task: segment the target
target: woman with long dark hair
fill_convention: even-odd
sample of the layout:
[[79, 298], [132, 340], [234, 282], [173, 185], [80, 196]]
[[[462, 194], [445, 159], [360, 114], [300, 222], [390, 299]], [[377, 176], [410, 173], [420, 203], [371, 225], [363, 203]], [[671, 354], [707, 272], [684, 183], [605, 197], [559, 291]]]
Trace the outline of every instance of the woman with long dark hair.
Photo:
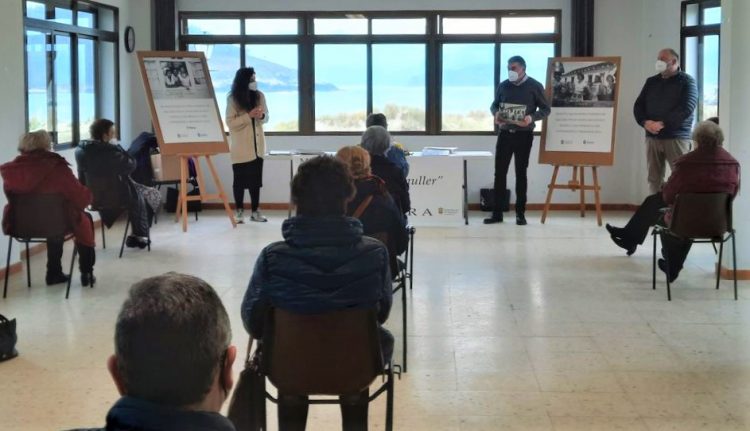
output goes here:
[[236, 208], [236, 218], [238, 223], [244, 223], [244, 190], [249, 189], [252, 213], [250, 219], [257, 222], [267, 222], [266, 218], [262, 216], [258, 210], [259, 204], [260, 189], [262, 185], [263, 167], [263, 158], [266, 152], [263, 124], [268, 121], [268, 111], [263, 93], [257, 90], [257, 84], [254, 68], [240, 68], [236, 73], [228, 99], [225, 120], [230, 132], [230, 148], [233, 173], [233, 189]]

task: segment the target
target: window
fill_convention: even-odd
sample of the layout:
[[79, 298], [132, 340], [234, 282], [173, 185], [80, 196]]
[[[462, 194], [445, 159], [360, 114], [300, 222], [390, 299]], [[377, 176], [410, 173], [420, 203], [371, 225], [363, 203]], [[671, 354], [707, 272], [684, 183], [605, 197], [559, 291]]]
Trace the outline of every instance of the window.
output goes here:
[[[27, 130], [45, 129], [50, 132], [56, 149], [61, 149], [88, 138], [88, 127], [95, 118], [105, 116], [118, 123], [119, 92], [117, 82], [117, 52], [116, 47], [118, 39], [116, 28], [117, 9], [83, 1], [65, 1], [25, 1], [25, 57]], [[104, 31], [102, 27], [111, 28], [116, 31]]]
[[695, 78], [698, 90], [698, 103], [696, 119], [700, 121], [719, 115], [719, 96], [720, 36], [721, 8], [719, 0], [691, 0], [682, 2], [681, 54], [682, 69]]
[[361, 134], [368, 113], [381, 112], [387, 116], [391, 132], [410, 134], [495, 133], [489, 108], [497, 85], [507, 74], [505, 64], [511, 55], [523, 55], [527, 62], [529, 74], [545, 83], [547, 59], [560, 53], [560, 10], [536, 10], [532, 11], [362, 12], [236, 13], [184, 12], [180, 14], [180, 48], [205, 52], [221, 109], [237, 67], [255, 67], [259, 88], [267, 97], [269, 113], [267, 132], [297, 134]]

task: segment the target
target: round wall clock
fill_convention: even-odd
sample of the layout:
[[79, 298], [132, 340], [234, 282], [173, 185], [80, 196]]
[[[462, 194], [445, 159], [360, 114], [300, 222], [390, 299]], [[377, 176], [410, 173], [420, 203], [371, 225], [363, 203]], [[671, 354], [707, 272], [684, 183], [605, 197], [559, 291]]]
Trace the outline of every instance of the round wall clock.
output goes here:
[[125, 48], [128, 53], [132, 53], [135, 48], [135, 34], [133, 26], [127, 26], [125, 30], [124, 36], [125, 40]]

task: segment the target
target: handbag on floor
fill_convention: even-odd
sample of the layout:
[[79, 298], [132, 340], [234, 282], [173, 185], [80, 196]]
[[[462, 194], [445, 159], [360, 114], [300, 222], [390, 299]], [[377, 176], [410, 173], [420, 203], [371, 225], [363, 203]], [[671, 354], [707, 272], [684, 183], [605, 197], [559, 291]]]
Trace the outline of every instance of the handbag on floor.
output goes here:
[[0, 314], [0, 362], [11, 359], [17, 356], [18, 352], [15, 348], [17, 342], [16, 325], [16, 319], [9, 320], [4, 316]]
[[237, 431], [261, 431], [266, 430], [265, 377], [260, 370], [260, 360], [256, 350], [256, 355], [251, 355], [253, 340], [252, 335], [249, 340], [244, 370], [240, 374], [230, 402], [227, 416], [234, 425]]

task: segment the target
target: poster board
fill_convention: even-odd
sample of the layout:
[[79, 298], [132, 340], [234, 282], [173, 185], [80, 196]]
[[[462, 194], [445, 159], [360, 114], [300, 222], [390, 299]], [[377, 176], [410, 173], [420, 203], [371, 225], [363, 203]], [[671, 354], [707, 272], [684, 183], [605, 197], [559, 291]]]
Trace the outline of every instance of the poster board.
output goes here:
[[557, 57], [549, 59], [548, 66], [546, 93], [551, 105], [551, 112], [544, 123], [542, 131], [539, 158], [539, 164], [583, 166], [611, 166], [614, 162], [614, 149], [620, 77], [621, 57]]
[[139, 65], [154, 128], [161, 153], [166, 155], [185, 154], [212, 154], [229, 152], [229, 147], [206, 60], [203, 52], [151, 51], [138, 51]]

